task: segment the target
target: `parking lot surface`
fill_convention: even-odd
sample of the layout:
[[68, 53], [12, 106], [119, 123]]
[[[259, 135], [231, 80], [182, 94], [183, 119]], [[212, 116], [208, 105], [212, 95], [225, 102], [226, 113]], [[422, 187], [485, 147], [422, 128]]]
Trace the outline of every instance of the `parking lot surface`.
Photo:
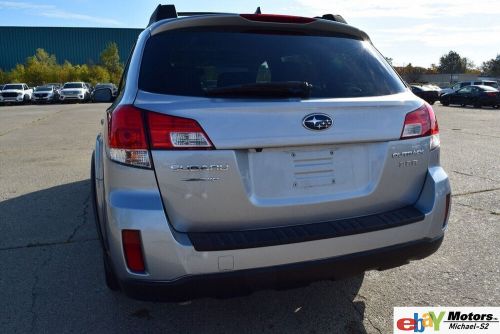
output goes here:
[[304, 288], [284, 291], [261, 291], [250, 296], [223, 300], [203, 299], [181, 304], [139, 302], [108, 290], [104, 283], [101, 256], [90, 203], [89, 164], [96, 134], [106, 106], [102, 104], [69, 105], [17, 106], [0, 107], [0, 296], [0, 333], [66, 333], [70, 332], [125, 333], [147, 332], [152, 333], [243, 333], [266, 332], [299, 333], [384, 333], [392, 331], [393, 306], [500, 306], [500, 294], [500, 110], [434, 106], [439, 122], [442, 145], [441, 163], [450, 176], [453, 193], [449, 230], [439, 251], [430, 257], [402, 267], [381, 272], [368, 272], [365, 276], [337, 282], [319, 282]]

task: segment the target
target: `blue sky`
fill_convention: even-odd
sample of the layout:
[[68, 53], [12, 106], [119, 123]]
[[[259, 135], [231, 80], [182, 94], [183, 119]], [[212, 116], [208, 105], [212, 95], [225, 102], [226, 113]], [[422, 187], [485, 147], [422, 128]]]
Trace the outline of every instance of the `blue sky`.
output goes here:
[[[452, 49], [479, 65], [484, 61], [495, 57], [500, 50], [500, 0], [414, 0], [410, 1], [396, 0], [380, 0], [376, 1], [358, 0], [300, 0], [232, 1], [184, 0], [176, 3], [178, 11], [215, 11], [245, 13], [253, 12], [257, 6], [261, 6], [263, 13], [275, 13], [308, 16], [314, 16], [326, 13], [339, 13], [351, 24], [367, 32], [376, 46], [385, 56], [393, 58], [395, 65], [412, 65], [428, 66], [439, 61], [439, 57]], [[129, 1], [125, 0], [40, 0], [4, 1], [0, 0], [0, 25], [29, 26], [81, 26], [104, 27], [145, 27], [152, 12], [160, 0]]]

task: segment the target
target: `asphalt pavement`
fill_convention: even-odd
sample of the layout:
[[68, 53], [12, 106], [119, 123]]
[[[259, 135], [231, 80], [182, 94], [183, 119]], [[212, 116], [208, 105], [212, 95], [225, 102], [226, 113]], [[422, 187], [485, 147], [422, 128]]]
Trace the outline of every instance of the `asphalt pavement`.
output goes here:
[[104, 283], [101, 255], [90, 204], [89, 163], [94, 142], [106, 104], [0, 106], [0, 302], [0, 333], [78, 333], [85, 332], [108, 333], [294, 333], [386, 333], [392, 331], [393, 306], [500, 306], [500, 110], [434, 106], [439, 122], [442, 145], [442, 164], [450, 176], [453, 193], [449, 230], [439, 251], [430, 257], [402, 267], [381, 272], [368, 272], [365, 276], [337, 282], [319, 282], [304, 288], [284, 291], [261, 291], [249, 296], [223, 300], [203, 299], [181, 304], [139, 302], [107, 289]]

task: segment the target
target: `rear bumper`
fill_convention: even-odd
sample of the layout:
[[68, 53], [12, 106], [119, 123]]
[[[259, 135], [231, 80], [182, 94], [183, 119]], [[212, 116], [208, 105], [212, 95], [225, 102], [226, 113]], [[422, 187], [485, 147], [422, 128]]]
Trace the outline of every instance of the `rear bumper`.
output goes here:
[[312, 261], [270, 267], [210, 274], [188, 276], [172, 281], [146, 281], [129, 279], [121, 282], [122, 289], [130, 297], [142, 300], [171, 301], [179, 301], [202, 297], [216, 297], [220, 298], [245, 295], [257, 290], [266, 289], [279, 289], [302, 286], [315, 281], [326, 280], [336, 280], [353, 276], [360, 274], [367, 270], [384, 270], [404, 265], [410, 261], [424, 258], [436, 252], [443, 241], [443, 236], [435, 239], [425, 239], [358, 253]]
[[[440, 166], [429, 167], [422, 193], [414, 206], [423, 217], [392, 226], [386, 226], [382, 229], [369, 229], [341, 235], [331, 235], [327, 238], [312, 238], [291, 243], [274, 242], [266, 244], [248, 245], [254, 248], [234, 247], [218, 247], [212, 250], [197, 247], [188, 234], [178, 232], [172, 228], [165, 213], [153, 170], [133, 169], [134, 177], [130, 176], [130, 167], [111, 162], [104, 154], [96, 154], [96, 174], [98, 192], [103, 192], [98, 201], [101, 211], [107, 251], [118, 278], [122, 282], [124, 290], [132, 296], [147, 299], [149, 294], [155, 295], [173, 287], [181, 286], [193, 291], [193, 295], [204, 295], [212, 284], [226, 289], [226, 277], [237, 277], [236, 283], [244, 281], [241, 277], [256, 273], [273, 273], [264, 278], [267, 286], [283, 279], [287, 282], [287, 276], [296, 277], [292, 282], [309, 281], [328, 278], [338, 278], [353, 275], [367, 269], [382, 269], [404, 264], [410, 259], [418, 259], [429, 255], [440, 246], [434, 242], [443, 237], [446, 226], [446, 198], [451, 192], [448, 177]], [[134, 273], [126, 268], [121, 236], [123, 228], [140, 230], [146, 267], [146, 273]], [[297, 276], [287, 269], [297, 266], [306, 268]], [[323, 269], [318, 269], [319, 275], [313, 267], [324, 262], [331, 262]], [[438, 149], [432, 153], [438, 157]], [[206, 281], [214, 283], [201, 283]]]

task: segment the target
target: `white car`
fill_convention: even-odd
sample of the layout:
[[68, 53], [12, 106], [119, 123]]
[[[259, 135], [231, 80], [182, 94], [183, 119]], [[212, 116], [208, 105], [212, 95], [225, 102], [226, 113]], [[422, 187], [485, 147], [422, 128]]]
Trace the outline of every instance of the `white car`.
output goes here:
[[90, 93], [87, 86], [84, 82], [69, 82], [64, 84], [64, 85], [61, 89], [59, 94], [59, 98], [61, 102], [69, 101], [73, 101], [86, 102], [90, 100]]
[[0, 94], [0, 103], [21, 103], [25, 104], [30, 102], [32, 98], [33, 90], [29, 88], [27, 84], [23, 83], [11, 83], [13, 84], [8, 84], [4, 86]]

